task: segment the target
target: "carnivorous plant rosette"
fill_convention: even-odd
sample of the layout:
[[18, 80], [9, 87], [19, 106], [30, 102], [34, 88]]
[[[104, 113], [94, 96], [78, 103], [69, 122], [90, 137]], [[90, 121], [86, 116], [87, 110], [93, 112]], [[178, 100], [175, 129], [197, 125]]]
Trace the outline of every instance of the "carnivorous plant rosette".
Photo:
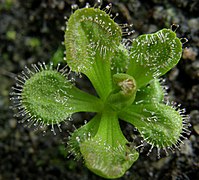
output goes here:
[[181, 58], [182, 50], [182, 44], [180, 40], [172, 30], [168, 29], [163, 29], [155, 33], [151, 34], [142, 35], [133, 40], [130, 48], [125, 46], [122, 42], [122, 31], [119, 25], [113, 21], [107, 13], [97, 8], [83, 8], [75, 11], [68, 20], [65, 35], [66, 60], [68, 65], [73, 72], [85, 74], [90, 80], [98, 95], [97, 97], [79, 89], [68, 79], [64, 69], [60, 70], [55, 70], [51, 67], [44, 64], [32, 65], [32, 70], [26, 67], [25, 72], [18, 76], [15, 91], [12, 98], [14, 100], [15, 106], [19, 111], [18, 115], [23, 117], [22, 121], [29, 121], [33, 124], [38, 124], [39, 126], [52, 125], [52, 132], [56, 123], [60, 129], [60, 123], [67, 120], [73, 114], [79, 112], [94, 112], [96, 114], [89, 122], [73, 132], [68, 143], [68, 149], [73, 156], [82, 157], [87, 167], [92, 171], [100, 176], [107, 178], [117, 178], [122, 176], [132, 165], [137, 159], [139, 155], [136, 147], [130, 145], [131, 143], [124, 136], [120, 128], [119, 118], [133, 125], [139, 132], [143, 138], [143, 140], [151, 145], [151, 149], [157, 146], [158, 152], [162, 149], [166, 150], [171, 150], [179, 145], [184, 133], [188, 132], [186, 128], [186, 120], [181, 111], [171, 106], [164, 102], [164, 91], [158, 78], [163, 75], [175, 66]]

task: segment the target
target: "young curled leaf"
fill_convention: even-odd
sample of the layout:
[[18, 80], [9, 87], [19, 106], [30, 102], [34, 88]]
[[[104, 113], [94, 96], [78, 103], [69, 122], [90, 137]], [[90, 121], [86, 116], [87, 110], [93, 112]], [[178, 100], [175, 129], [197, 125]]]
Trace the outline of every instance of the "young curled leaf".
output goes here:
[[113, 75], [114, 89], [111, 93], [107, 99], [107, 102], [114, 110], [119, 111], [127, 106], [131, 105], [135, 98], [137, 90], [137, 88], [135, 80], [133, 77], [127, 74], [122, 73], [118, 73]]
[[139, 88], [143, 86], [148, 84], [152, 79], [157, 78], [164, 74], [172, 68], [177, 64], [181, 57], [182, 51], [182, 44], [179, 38], [177, 38], [175, 33], [171, 30], [167, 29], [163, 29], [153, 34], [142, 35], [135, 39], [132, 44], [131, 54], [129, 67], [126, 73], [132, 75], [135, 79]]

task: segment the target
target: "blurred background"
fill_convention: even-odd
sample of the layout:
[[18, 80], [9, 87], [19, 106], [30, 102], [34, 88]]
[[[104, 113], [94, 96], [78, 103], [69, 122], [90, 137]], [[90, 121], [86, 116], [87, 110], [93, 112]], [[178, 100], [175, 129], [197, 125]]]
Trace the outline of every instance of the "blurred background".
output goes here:
[[[98, 1], [70, 0], [0, 0], [0, 180], [63, 180], [99, 180], [103, 179], [90, 172], [81, 162], [74, 161], [74, 157], [67, 158], [68, 154], [65, 150], [66, 141], [68, 134], [67, 130], [71, 131], [74, 130], [71, 125], [62, 125], [63, 132], [57, 134], [56, 136], [48, 129], [44, 135], [41, 131], [34, 131], [18, 123], [18, 119], [13, 116], [13, 112], [9, 107], [11, 106], [9, 93], [15, 81], [14, 77], [23, 70], [26, 64], [29, 68], [32, 63], [54, 61], [55, 64], [63, 58], [62, 48], [62, 43], [64, 36], [65, 21], [64, 16], [69, 17], [73, 11], [70, 7], [84, 7], [88, 2], [92, 6]], [[170, 28], [172, 24], [176, 24], [180, 26], [176, 31], [178, 37], [186, 38], [189, 41], [183, 45], [184, 50], [182, 58], [179, 64], [164, 76], [168, 89], [168, 93], [172, 100], [180, 104], [182, 108], [186, 108], [186, 114], [190, 116], [191, 133], [182, 145], [181, 150], [167, 156], [163, 155], [161, 159], [157, 159], [157, 154], [155, 150], [147, 157], [147, 148], [141, 153], [138, 160], [126, 173], [120, 180], [153, 180], [159, 179], [186, 180], [193, 180], [199, 178], [199, 68], [199, 4], [197, 0], [122, 0], [102, 1], [104, 8], [107, 4], [112, 3], [112, 13], [114, 18], [117, 12], [120, 14], [114, 20], [120, 24], [125, 23], [132, 24], [135, 33], [128, 38], [134, 38], [141, 34], [154, 32], [163, 28]], [[89, 118], [89, 114], [76, 114], [72, 123], [82, 124], [83, 119]], [[122, 124], [123, 130], [126, 136], [130, 136], [134, 133], [133, 127], [126, 124]], [[88, 92], [91, 88], [89, 82], [84, 78], [77, 80]]]

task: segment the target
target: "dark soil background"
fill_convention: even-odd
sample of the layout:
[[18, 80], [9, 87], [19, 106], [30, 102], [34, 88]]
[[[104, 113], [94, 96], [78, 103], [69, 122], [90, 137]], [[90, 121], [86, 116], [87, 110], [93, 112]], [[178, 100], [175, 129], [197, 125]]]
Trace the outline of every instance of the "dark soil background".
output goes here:
[[[11, 87], [14, 83], [15, 74], [21, 72], [25, 65], [30, 66], [30, 64], [40, 61], [48, 62], [51, 57], [61, 44], [64, 35], [63, 30], [65, 23], [64, 16], [69, 17], [72, 11], [70, 6], [75, 3], [84, 8], [86, 2], [82, 0], [77, 1], [73, 0], [0, 0], [0, 180], [64, 180], [98, 180], [102, 179], [91, 172], [80, 162], [73, 161], [73, 157], [68, 159], [64, 150], [65, 146], [63, 142], [67, 135], [67, 129], [72, 131], [71, 127], [63, 126], [63, 131], [55, 136], [49, 129], [45, 135], [40, 131], [33, 131], [16, 122], [19, 120], [13, 116], [13, 112], [9, 107], [10, 105], [9, 94]], [[197, 0], [150, 0], [146, 1], [142, 0], [128, 0], [116, 1], [104, 1], [104, 6], [111, 2], [113, 5], [112, 12], [114, 16], [118, 11], [119, 15], [114, 20], [119, 23], [133, 23], [135, 32], [132, 37], [135, 37], [140, 34], [153, 32], [165, 27], [168, 28], [174, 23], [180, 26], [177, 30], [178, 37], [186, 38], [190, 41], [184, 44], [184, 49], [183, 56], [179, 64], [172, 70], [165, 75], [166, 83], [169, 86], [168, 93], [172, 100], [182, 104], [182, 108], [186, 108], [186, 114], [190, 116], [191, 133], [182, 145], [181, 150], [167, 156], [162, 155], [162, 159], [157, 159], [157, 154], [154, 150], [149, 157], [147, 154], [147, 147], [140, 155], [139, 159], [127, 172], [120, 180], [153, 180], [157, 179], [188, 180], [194, 180], [199, 179], [199, 71], [199, 4]], [[73, 122], [79, 124], [79, 120], [87, 118], [88, 114], [77, 114]], [[89, 90], [90, 87], [86, 80], [82, 79], [80, 83], [84, 85], [84, 89]], [[123, 128], [128, 137], [132, 127], [128, 126]], [[93, 0], [89, 4], [94, 5]]]

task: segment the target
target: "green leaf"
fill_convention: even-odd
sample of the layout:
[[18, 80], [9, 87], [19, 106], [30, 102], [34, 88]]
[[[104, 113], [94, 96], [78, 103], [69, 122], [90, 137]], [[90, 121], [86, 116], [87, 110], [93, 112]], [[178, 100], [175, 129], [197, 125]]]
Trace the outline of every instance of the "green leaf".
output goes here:
[[63, 62], [64, 60], [63, 61], [64, 55], [64, 50], [62, 46], [59, 46], [57, 50], [56, 49], [56, 53], [55, 51], [54, 54], [52, 56], [50, 61], [53, 62], [53, 65], [55, 68], [58, 64]]
[[132, 147], [127, 146], [129, 143], [123, 135], [121, 131], [116, 113], [111, 111], [107, 111], [102, 113], [98, 130], [95, 136], [85, 141], [80, 144], [80, 150], [86, 165], [90, 170], [102, 177], [107, 178], [118, 178], [124, 175], [124, 174], [138, 158], [138, 154], [136, 150]]
[[158, 103], [154, 104], [148, 104], [132, 105], [121, 112], [119, 116], [122, 119], [132, 124], [137, 128], [144, 139], [147, 142], [153, 146], [155, 146], [159, 148], [171, 147], [171, 146], [176, 144], [178, 141], [183, 131], [183, 122], [182, 124], [183, 119], [179, 112], [174, 109], [171, 107], [164, 104]]
[[67, 144], [68, 144], [67, 150], [73, 155], [74, 155], [76, 159], [80, 159], [82, 156], [81, 152], [80, 151], [80, 145], [85, 141], [90, 139], [95, 136], [99, 127], [100, 118], [101, 118], [100, 114], [98, 114], [94, 116], [88, 123], [81, 127], [75, 130], [71, 135], [69, 140]]
[[114, 54], [112, 60], [111, 68], [112, 72], [112, 74], [123, 73], [125, 73], [128, 68], [129, 62], [129, 54], [128, 50], [123, 46], [125, 45], [120, 44], [117, 50]]
[[134, 103], [135, 104], [145, 104], [154, 103], [152, 104], [156, 103], [163, 102], [164, 98], [165, 90], [164, 92], [162, 85], [161, 87], [160, 80], [158, 79], [154, 79], [154, 80], [150, 82], [151, 83], [146, 86], [141, 88], [137, 91], [136, 97]]
[[98, 98], [88, 94], [78, 89], [73, 85], [60, 73], [56, 71], [48, 69], [50, 70], [42, 70], [36, 73], [26, 80], [21, 94], [22, 100], [22, 105], [29, 117], [30, 116], [37, 120], [35, 121], [40, 121], [45, 124], [53, 124], [58, 123], [65, 120], [72, 114], [76, 112], [80, 112], [84, 111], [89, 112], [96, 112], [100, 111], [102, 105], [100, 100]]
[[134, 77], [137, 83], [138, 87], [139, 88], [149, 83], [152, 79], [157, 78], [163, 75], [177, 64], [181, 57], [182, 51], [182, 44], [179, 38], [177, 38], [175, 32], [172, 31], [168, 29], [164, 29], [152, 34], [142, 35], [135, 39], [132, 44], [131, 54], [129, 67], [127, 71], [127, 74], [129, 74]]
[[117, 49], [120, 43], [121, 39], [121, 30], [117, 24], [103, 11], [99, 9], [89, 8], [84, 8], [76, 11], [69, 19], [65, 35], [66, 56], [67, 62], [73, 71], [78, 72], [84, 73], [90, 79], [98, 94], [104, 101], [110, 92], [112, 87], [111, 76], [111, 69], [110, 71], [111, 64], [111, 60], [114, 53]]

